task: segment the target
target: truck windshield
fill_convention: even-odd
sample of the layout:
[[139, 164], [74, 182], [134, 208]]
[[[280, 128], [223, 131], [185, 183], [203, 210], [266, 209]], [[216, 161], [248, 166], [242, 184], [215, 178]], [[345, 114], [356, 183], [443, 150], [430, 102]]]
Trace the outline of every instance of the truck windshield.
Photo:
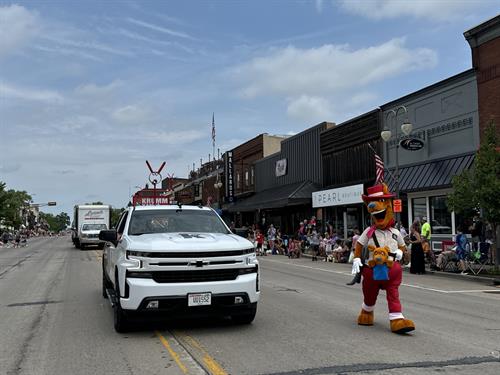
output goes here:
[[84, 231], [95, 230], [106, 230], [107, 228], [106, 224], [83, 224], [82, 226], [82, 230]]
[[228, 234], [229, 232], [219, 217], [213, 211], [199, 210], [149, 210], [145, 211], [134, 211], [131, 218], [128, 235], [138, 235], [156, 233], [172, 233], [176, 232], [207, 233], [221, 233]]

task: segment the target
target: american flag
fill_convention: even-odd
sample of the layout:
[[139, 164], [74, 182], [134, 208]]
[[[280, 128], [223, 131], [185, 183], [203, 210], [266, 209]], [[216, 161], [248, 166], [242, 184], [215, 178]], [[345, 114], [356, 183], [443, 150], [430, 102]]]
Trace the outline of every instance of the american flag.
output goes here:
[[215, 147], [216, 132], [215, 127], [214, 114], [213, 112], [212, 123], [212, 137], [213, 147]]
[[375, 153], [376, 178], [376, 180], [375, 184], [379, 184], [383, 182], [384, 182], [384, 165], [383, 161], [379, 155]]

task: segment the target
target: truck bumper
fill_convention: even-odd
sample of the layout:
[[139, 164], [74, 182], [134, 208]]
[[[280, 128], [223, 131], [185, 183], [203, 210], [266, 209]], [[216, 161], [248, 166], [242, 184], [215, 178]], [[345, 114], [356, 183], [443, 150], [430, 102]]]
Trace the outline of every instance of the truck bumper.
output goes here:
[[[160, 308], [166, 310], [187, 307], [187, 295], [190, 293], [199, 293], [212, 292], [213, 307], [223, 307], [227, 305], [231, 299], [225, 297], [232, 297], [233, 302], [235, 296], [239, 296], [243, 297], [244, 303], [233, 308], [237, 308], [246, 307], [259, 301], [260, 295], [260, 287], [257, 286], [258, 281], [257, 274], [239, 275], [236, 280], [213, 282], [185, 283], [158, 283], [151, 279], [127, 278], [126, 281], [128, 288], [128, 298], [120, 297], [120, 304], [123, 310], [142, 310], [145, 306], [145, 302], [156, 299], [160, 301]], [[200, 311], [211, 307], [209, 306], [197, 306], [189, 309], [200, 309]]]

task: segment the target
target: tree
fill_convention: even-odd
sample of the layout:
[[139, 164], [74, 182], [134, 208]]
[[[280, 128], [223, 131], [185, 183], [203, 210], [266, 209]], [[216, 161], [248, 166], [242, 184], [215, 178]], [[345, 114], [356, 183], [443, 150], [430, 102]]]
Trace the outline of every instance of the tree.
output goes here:
[[48, 213], [40, 212], [40, 217], [41, 221], [45, 221], [51, 231], [55, 232], [59, 232], [65, 229], [70, 223], [70, 217], [66, 212], [62, 212], [57, 215], [55, 215]]
[[0, 223], [7, 227], [12, 227], [17, 230], [23, 223], [23, 209], [26, 209], [32, 197], [25, 191], [18, 191], [11, 189], [5, 190], [6, 184], [0, 181]]
[[495, 124], [491, 122], [485, 132], [480, 148], [476, 154], [474, 168], [454, 177], [452, 182], [454, 190], [448, 197], [448, 206], [457, 213], [465, 215], [470, 215], [474, 212], [482, 212], [482, 216], [491, 224], [493, 231], [493, 239], [494, 243], [497, 247], [496, 265], [498, 266], [499, 259], [497, 239], [496, 236], [497, 227], [500, 223], [500, 158], [499, 145], [497, 137]]
[[112, 208], [111, 213], [111, 227], [114, 228], [117, 226], [118, 222], [118, 220], [121, 214], [125, 209], [123, 208], [118, 209], [116, 208]]

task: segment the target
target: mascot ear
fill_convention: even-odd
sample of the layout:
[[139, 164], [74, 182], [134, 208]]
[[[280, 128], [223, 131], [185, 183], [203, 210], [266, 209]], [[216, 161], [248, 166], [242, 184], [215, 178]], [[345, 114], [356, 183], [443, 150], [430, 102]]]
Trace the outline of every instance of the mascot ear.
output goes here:
[[369, 245], [368, 248], [369, 251], [373, 252], [376, 248], [375, 246], [371, 245]]
[[390, 194], [389, 189], [387, 185], [388, 184], [383, 183], [383, 193], [386, 195]]

